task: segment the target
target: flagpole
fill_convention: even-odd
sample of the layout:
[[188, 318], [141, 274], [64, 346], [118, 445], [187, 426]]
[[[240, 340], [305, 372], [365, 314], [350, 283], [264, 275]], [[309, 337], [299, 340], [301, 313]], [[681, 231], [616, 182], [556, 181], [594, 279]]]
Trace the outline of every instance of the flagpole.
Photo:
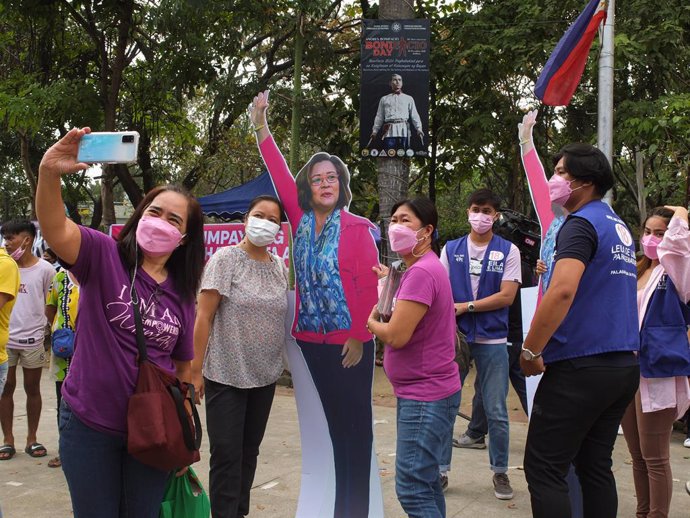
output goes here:
[[[598, 147], [605, 155], [613, 168], [613, 96], [614, 74], [614, 31], [615, 9], [615, 0], [608, 0], [607, 17], [603, 28], [601, 49], [598, 66], [599, 89], [598, 94], [598, 131], [597, 143]], [[604, 199], [610, 206], [612, 200], [612, 193], [609, 189]]]

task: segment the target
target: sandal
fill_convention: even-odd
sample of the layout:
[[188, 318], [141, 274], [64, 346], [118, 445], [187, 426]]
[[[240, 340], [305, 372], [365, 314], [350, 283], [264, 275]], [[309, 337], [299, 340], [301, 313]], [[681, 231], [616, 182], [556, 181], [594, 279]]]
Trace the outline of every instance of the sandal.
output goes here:
[[37, 442], [25, 447], [25, 453], [34, 458], [38, 458], [43, 457], [47, 455], [47, 451], [45, 447], [41, 444]]
[[61, 467], [61, 461], [59, 456], [57, 456], [47, 462], [48, 467], [53, 468]]
[[0, 447], [0, 461], [5, 460], [9, 460], [16, 454], [16, 450], [13, 445], [5, 444]]

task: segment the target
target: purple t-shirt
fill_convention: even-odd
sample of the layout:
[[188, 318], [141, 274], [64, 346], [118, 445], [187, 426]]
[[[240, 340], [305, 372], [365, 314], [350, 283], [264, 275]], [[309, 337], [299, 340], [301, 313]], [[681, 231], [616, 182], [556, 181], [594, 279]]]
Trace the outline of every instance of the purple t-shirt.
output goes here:
[[409, 342], [401, 348], [395, 349], [386, 344], [384, 358], [385, 370], [392, 384], [397, 397], [421, 401], [435, 401], [446, 398], [459, 390], [461, 386], [455, 356], [456, 321], [451, 287], [448, 275], [435, 253], [426, 253], [403, 274], [395, 300], [407, 300], [425, 304], [429, 308], [417, 326]]
[[[89, 426], [100, 431], [121, 435], [126, 434], [126, 416], [128, 400], [134, 391], [138, 373], [136, 362], [137, 348], [133, 310], [131, 306], [129, 271], [119, 255], [115, 241], [108, 235], [80, 226], [82, 242], [78, 258], [70, 270], [80, 283], [79, 317], [77, 321], [74, 354], [68, 375], [62, 387], [62, 395], [76, 416]], [[175, 291], [171, 277], [159, 284], [139, 267], [134, 284], [139, 298], [148, 356], [153, 363], [171, 372], [175, 370], [173, 360], [186, 361], [193, 359], [193, 331], [195, 311], [194, 299], [184, 301]]]

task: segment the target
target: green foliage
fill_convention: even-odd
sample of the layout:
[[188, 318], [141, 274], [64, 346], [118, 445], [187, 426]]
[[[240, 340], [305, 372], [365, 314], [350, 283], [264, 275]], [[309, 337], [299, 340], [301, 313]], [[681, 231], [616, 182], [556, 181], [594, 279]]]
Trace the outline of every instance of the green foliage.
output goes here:
[[[376, 220], [378, 214], [375, 161], [358, 156], [359, 51], [362, 10], [375, 17], [379, 7], [369, 2], [310, 0], [162, 0], [157, 3], [131, 0], [21, 0], [0, 0], [0, 182], [11, 200], [31, 199], [31, 182], [44, 149], [70, 126], [87, 124], [101, 130], [114, 112], [116, 128], [136, 129], [142, 135], [139, 163], [118, 175], [116, 193], [126, 193], [133, 203], [154, 185], [169, 181], [182, 182], [200, 196], [251, 180], [263, 170], [245, 109], [257, 91], [271, 87], [270, 127], [286, 157], [289, 151], [292, 105], [293, 43], [297, 29], [304, 33], [303, 82], [300, 164], [320, 149], [339, 155], [348, 164], [353, 178], [353, 211]], [[516, 126], [528, 108], [540, 106], [532, 91], [536, 79], [559, 38], [584, 6], [583, 0], [423, 0], [416, 3], [418, 16], [432, 19], [431, 135], [434, 145], [431, 160], [412, 162], [410, 191], [432, 194], [441, 212], [440, 238], [448, 239], [466, 231], [465, 199], [471, 190], [485, 184], [500, 193], [506, 205], [529, 215], [532, 210], [519, 155]], [[632, 0], [619, 6], [616, 19], [615, 90], [615, 208], [631, 223], [638, 221], [635, 176], [635, 153], [644, 153], [646, 204], [687, 203], [687, 176], [690, 165], [690, 94], [689, 5], [683, 0]], [[551, 156], [568, 141], [596, 142], [597, 57], [599, 49], [596, 39], [583, 78], [568, 108], [541, 107], [535, 133], [536, 146], [548, 170]], [[66, 192], [72, 205], [94, 199], [98, 194], [84, 177], [75, 177]], [[113, 105], [108, 92], [118, 69], [123, 78]], [[21, 204], [0, 201], [4, 213], [26, 210]], [[125, 49], [120, 69], [115, 66], [119, 39], [124, 37]], [[22, 162], [20, 142], [28, 143], [27, 160]], [[118, 30], [129, 19], [125, 34]]]

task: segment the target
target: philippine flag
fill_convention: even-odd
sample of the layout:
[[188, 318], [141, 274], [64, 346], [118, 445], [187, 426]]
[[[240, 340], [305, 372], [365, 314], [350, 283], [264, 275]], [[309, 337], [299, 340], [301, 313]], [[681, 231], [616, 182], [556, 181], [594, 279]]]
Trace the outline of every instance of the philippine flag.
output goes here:
[[607, 0], [590, 0], [586, 8], [569, 28], [560, 40], [541, 73], [535, 87], [535, 92], [538, 98], [545, 104], [555, 106], [563, 106], [569, 103], [580, 80], [585, 67], [591, 45], [600, 23], [607, 18]]

